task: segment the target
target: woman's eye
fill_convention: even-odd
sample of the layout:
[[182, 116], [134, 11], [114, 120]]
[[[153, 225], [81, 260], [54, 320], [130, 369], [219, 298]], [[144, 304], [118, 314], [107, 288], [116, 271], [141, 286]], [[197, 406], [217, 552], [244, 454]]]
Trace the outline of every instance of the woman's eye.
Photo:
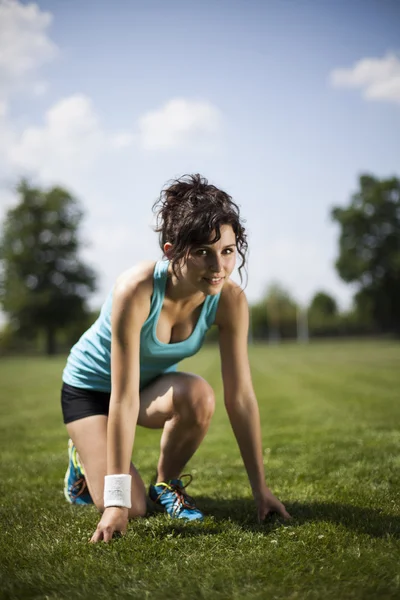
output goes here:
[[[208, 250], [206, 249], [199, 249], [196, 251], [196, 255], [201, 256], [205, 256], [208, 254]], [[232, 254], [234, 250], [232, 248], [228, 248], [223, 251], [224, 254]]]

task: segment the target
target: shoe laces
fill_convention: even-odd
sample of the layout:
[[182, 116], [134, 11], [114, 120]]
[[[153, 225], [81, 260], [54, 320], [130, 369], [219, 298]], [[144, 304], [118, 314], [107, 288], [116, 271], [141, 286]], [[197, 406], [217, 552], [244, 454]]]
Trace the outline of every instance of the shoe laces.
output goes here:
[[75, 499], [81, 496], [88, 489], [85, 477], [81, 477], [72, 484], [69, 491], [70, 495]]
[[169, 482], [170, 483], [161, 482], [154, 484], [157, 486], [163, 486], [164, 488], [162, 492], [157, 496], [156, 502], [165, 494], [168, 492], [172, 492], [176, 497], [176, 506], [174, 510], [174, 513], [185, 508], [192, 509], [196, 508], [195, 502], [193, 498], [187, 494], [185, 490], [187, 486], [191, 484], [193, 477], [189, 474], [183, 474], [178, 478], [181, 480], [186, 477], [189, 478], [188, 482], [184, 485], [180, 485], [179, 483], [175, 483]]

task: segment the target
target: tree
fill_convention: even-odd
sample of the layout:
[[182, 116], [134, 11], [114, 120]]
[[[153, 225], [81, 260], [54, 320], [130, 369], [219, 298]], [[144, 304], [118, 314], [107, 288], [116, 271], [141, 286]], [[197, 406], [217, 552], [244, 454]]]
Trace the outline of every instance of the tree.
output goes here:
[[297, 329], [297, 304], [288, 291], [283, 288], [279, 283], [272, 283], [267, 290], [264, 301], [266, 308], [267, 318], [269, 325], [269, 337], [271, 341], [277, 341], [282, 337], [295, 337]]
[[311, 302], [309, 309], [310, 312], [323, 316], [330, 317], [336, 315], [338, 311], [336, 302], [334, 298], [325, 292], [321, 291], [315, 294]]
[[336, 262], [337, 271], [345, 282], [357, 282], [359, 287], [355, 299], [357, 306], [366, 313], [370, 312], [376, 323], [384, 330], [392, 330], [400, 332], [400, 180], [396, 178], [379, 180], [370, 175], [362, 175], [359, 180], [360, 190], [352, 196], [351, 202], [347, 208], [335, 207], [332, 211], [332, 217], [341, 227], [339, 247], [339, 256]]
[[47, 354], [54, 354], [56, 331], [81, 318], [86, 312], [86, 298], [95, 288], [95, 274], [93, 270], [82, 263], [77, 256], [80, 245], [78, 231], [83, 213], [76, 200], [64, 189], [59, 187], [43, 190], [31, 186], [23, 179], [17, 188], [20, 199], [19, 204], [7, 213], [0, 241], [1, 272], [0, 279], [0, 299], [4, 312], [8, 315], [15, 330], [24, 335], [44, 331], [46, 335]]
[[336, 335], [345, 333], [338, 310], [337, 304], [334, 298], [324, 291], [319, 291], [314, 296], [308, 309], [308, 322], [311, 335], [316, 336], [325, 336]]
[[261, 300], [259, 303], [254, 304], [249, 307], [250, 315], [250, 329], [249, 333], [251, 341], [258, 340], [263, 340], [268, 337], [269, 329], [269, 325], [266, 308], [265, 301]]

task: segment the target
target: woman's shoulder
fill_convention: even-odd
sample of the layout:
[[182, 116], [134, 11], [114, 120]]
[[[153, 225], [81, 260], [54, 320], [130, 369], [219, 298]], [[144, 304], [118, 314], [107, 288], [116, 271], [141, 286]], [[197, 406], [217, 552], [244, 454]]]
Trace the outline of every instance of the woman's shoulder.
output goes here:
[[238, 318], [243, 310], [248, 311], [248, 306], [247, 299], [244, 291], [242, 287], [231, 279], [229, 279], [224, 285], [221, 291], [218, 307], [216, 314], [215, 323], [218, 326], [222, 326], [233, 319]]
[[146, 297], [150, 298], [153, 291], [153, 280], [156, 261], [142, 261], [130, 268], [120, 274], [117, 279], [114, 288], [114, 298], [124, 299], [122, 298], [130, 299], [135, 296]]

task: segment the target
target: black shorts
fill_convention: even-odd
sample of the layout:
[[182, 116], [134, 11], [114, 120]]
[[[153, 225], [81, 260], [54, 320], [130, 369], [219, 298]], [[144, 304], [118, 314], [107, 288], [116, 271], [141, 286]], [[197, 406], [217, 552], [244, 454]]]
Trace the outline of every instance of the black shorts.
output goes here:
[[61, 401], [64, 423], [66, 424], [93, 415], [104, 415], [108, 416], [110, 400], [110, 393], [75, 387], [63, 382], [61, 393]]

